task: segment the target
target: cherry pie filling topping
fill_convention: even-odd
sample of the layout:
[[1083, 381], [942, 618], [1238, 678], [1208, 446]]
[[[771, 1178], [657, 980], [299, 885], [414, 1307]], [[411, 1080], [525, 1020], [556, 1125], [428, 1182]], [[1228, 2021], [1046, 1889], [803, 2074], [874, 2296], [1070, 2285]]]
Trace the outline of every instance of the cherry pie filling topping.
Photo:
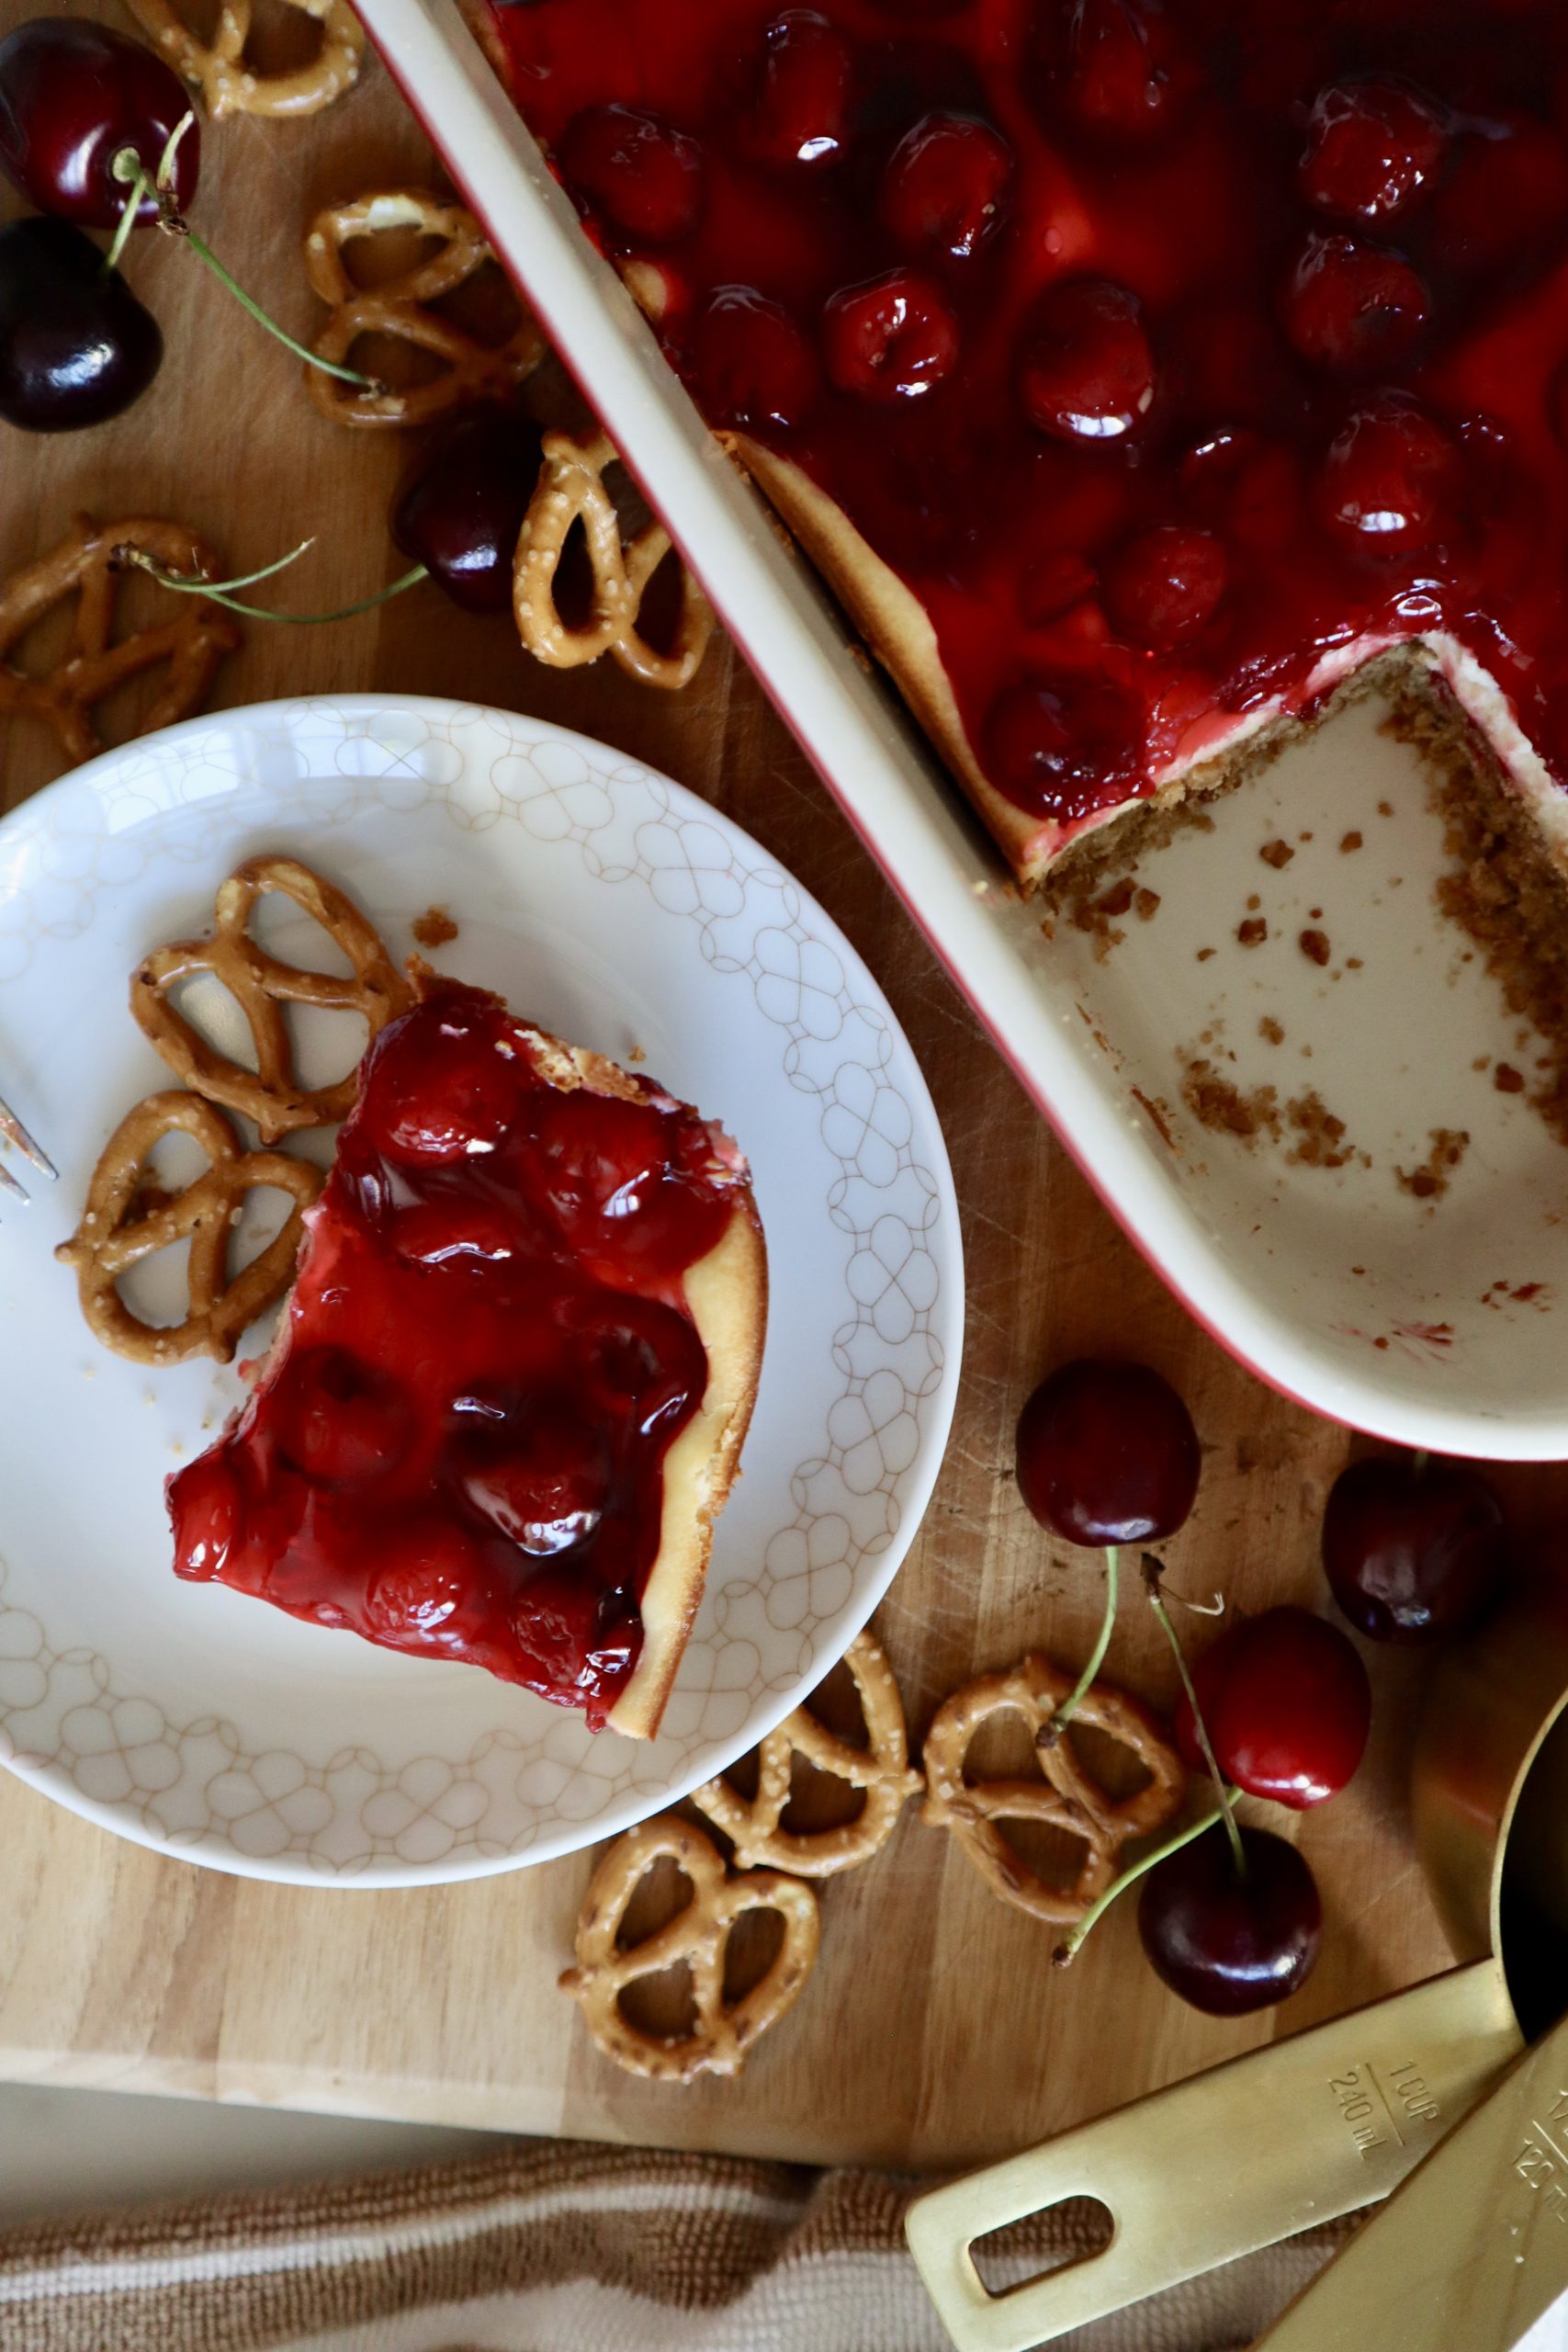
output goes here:
[[925, 606], [969, 738], [994, 784], [1059, 842], [1220, 741], [1250, 712], [1307, 705], [1345, 650], [1425, 634], [1450, 637], [1497, 680], [1556, 781], [1568, 786], [1568, 22], [1560, 0], [532, 0], [494, 6], [517, 100], [604, 248], [658, 271], [663, 345], [715, 425], [737, 427], [803, 466]]
[[177, 1574], [224, 1584], [394, 1649], [476, 1664], [603, 1723], [634, 1670], [643, 1641], [639, 1600], [659, 1551], [666, 1456], [706, 1389], [707, 1358], [685, 1302], [682, 1277], [717, 1244], [736, 1206], [736, 1156], [700, 1118], [639, 1078], [637, 1101], [550, 1087], [529, 1035], [493, 996], [442, 982], [374, 1041], [305, 1250], [279, 1352], [229, 1432], [168, 1483]]

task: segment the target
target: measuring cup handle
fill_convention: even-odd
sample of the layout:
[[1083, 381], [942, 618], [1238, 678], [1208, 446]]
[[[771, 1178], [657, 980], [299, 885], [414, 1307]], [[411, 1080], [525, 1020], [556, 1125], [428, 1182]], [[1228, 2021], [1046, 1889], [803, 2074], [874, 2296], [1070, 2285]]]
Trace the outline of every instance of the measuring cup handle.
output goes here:
[[[1487, 1959], [1242, 2057], [915, 2200], [907, 2215], [907, 2235], [916, 2265], [959, 2352], [1024, 2352], [1161, 2290], [1388, 2195], [1520, 2050], [1519, 2032], [1498, 1963]], [[1104, 2250], [999, 2294], [986, 2290], [972, 2256], [976, 2239], [1070, 2198], [1098, 2199], [1111, 2213], [1113, 2233]]]

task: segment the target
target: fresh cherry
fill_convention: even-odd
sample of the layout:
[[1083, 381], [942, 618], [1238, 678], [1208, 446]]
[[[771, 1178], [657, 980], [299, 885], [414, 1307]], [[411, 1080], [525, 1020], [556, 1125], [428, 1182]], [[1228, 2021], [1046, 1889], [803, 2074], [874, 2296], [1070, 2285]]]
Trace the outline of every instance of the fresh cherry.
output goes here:
[[816, 168], [837, 162], [843, 149], [853, 63], [847, 41], [826, 18], [811, 9], [788, 9], [764, 28], [761, 87], [746, 124], [748, 144], [765, 161]]
[[1223, 546], [1211, 533], [1180, 525], [1155, 526], [1124, 545], [1111, 560], [1105, 573], [1106, 596], [1112, 616], [1126, 636], [1155, 651], [1170, 651], [1200, 633], [1213, 616], [1224, 594], [1228, 569]]
[[956, 320], [938, 287], [913, 270], [898, 268], [835, 294], [825, 306], [823, 335], [828, 374], [839, 390], [876, 402], [922, 398], [945, 380], [956, 359], [960, 342]]
[[1353, 1626], [1373, 1639], [1410, 1644], [1462, 1633], [1475, 1623], [1496, 1598], [1506, 1567], [1507, 1542], [1503, 1509], [1492, 1487], [1478, 1471], [1450, 1459], [1372, 1455], [1348, 1466], [1330, 1491], [1322, 1530], [1322, 1558], [1335, 1598]]
[[1375, 225], [1392, 218], [1431, 187], [1442, 164], [1446, 133], [1438, 113], [1415, 88], [1393, 77], [1369, 77], [1329, 85], [1314, 102], [1298, 176], [1303, 195], [1322, 211]]
[[[1197, 1660], [1192, 1676], [1205, 1727], [1223, 1777], [1247, 1793], [1301, 1810], [1327, 1801], [1348, 1784], [1361, 1761], [1371, 1724], [1371, 1692], [1365, 1668], [1348, 1638], [1334, 1625], [1299, 1607], [1280, 1606], [1232, 1624]], [[1183, 1697], [1174, 1724], [1177, 1747], [1192, 1772], [1207, 1770], [1191, 1702]]]
[[1218, 1824], [1154, 1865], [1144, 1880], [1137, 1915], [1141, 1941], [1158, 1975], [1180, 1997], [1209, 2015], [1237, 2016], [1270, 2006], [1301, 1988], [1316, 1961], [1321, 1941], [1322, 1905], [1311, 1869], [1293, 1846], [1269, 1832], [1249, 1827], [1240, 1829], [1246, 1873], [1240, 1873], [1222, 1824]]
[[1167, 129], [1178, 110], [1186, 85], [1168, 22], [1159, 8], [1142, 0], [1071, 0], [1047, 35], [1054, 47], [1052, 77], [1072, 126], [1096, 141], [1139, 143]]
[[424, 566], [457, 605], [473, 612], [500, 612], [511, 609], [514, 555], [523, 518], [538, 482], [541, 435], [538, 427], [516, 411], [488, 406], [449, 423], [429, 447], [412, 461], [393, 496], [389, 528], [396, 546]]
[[622, 104], [592, 107], [578, 114], [567, 128], [559, 158], [567, 183], [615, 227], [634, 242], [659, 244], [677, 241], [695, 227], [703, 204], [702, 154], [697, 141], [656, 114]]
[[1330, 446], [1316, 488], [1319, 517], [1332, 535], [1369, 556], [1398, 558], [1433, 546], [1457, 516], [1463, 492], [1462, 464], [1458, 448], [1443, 426], [1412, 398], [1393, 392], [1380, 395], [1355, 409]]
[[1200, 1467], [1199, 1442], [1186, 1406], [1169, 1384], [1149, 1366], [1114, 1360], [1077, 1359], [1057, 1368], [1035, 1389], [1021, 1413], [1016, 1438], [1017, 1474], [1023, 1500], [1037, 1521], [1071, 1543], [1095, 1547], [1150, 1542], [1170, 1536], [1186, 1521], [1196, 1494]]
[[1136, 700], [1113, 683], [1096, 676], [1032, 676], [1003, 690], [992, 707], [986, 726], [987, 751], [1005, 790], [1021, 805], [1071, 822], [1124, 797], [1126, 780], [1134, 771], [1144, 740], [1144, 714]]
[[162, 359], [163, 341], [157, 323], [116, 271], [107, 270], [102, 252], [79, 230], [64, 220], [28, 217], [0, 227], [0, 418], [33, 431], [66, 430], [104, 422], [127, 409], [151, 384]]
[[1427, 289], [1417, 273], [1399, 256], [1351, 236], [1314, 234], [1307, 240], [1285, 282], [1281, 300], [1282, 323], [1293, 346], [1306, 360], [1337, 373], [1382, 373], [1410, 351], [1426, 322], [1429, 306]]
[[1058, 282], [1040, 300], [1020, 348], [1018, 381], [1024, 411], [1038, 428], [1069, 443], [1121, 440], [1133, 432], [1152, 404], [1156, 385], [1154, 363], [1138, 301], [1128, 290], [1100, 278], [1081, 277]]
[[1014, 161], [1008, 144], [992, 126], [972, 116], [939, 111], [925, 115], [902, 139], [884, 169], [879, 199], [882, 220], [895, 238], [909, 251], [963, 261], [970, 259], [996, 234], [1010, 209]]
[[696, 323], [693, 340], [693, 368], [707, 415], [715, 422], [752, 431], [797, 428], [811, 412], [821, 391], [821, 371], [817, 356], [801, 330], [784, 307], [748, 286], [719, 288]]
[[[129, 149], [152, 181], [171, 136], [190, 111], [190, 99], [178, 77], [153, 51], [109, 27], [82, 20], [43, 17], [23, 23], [0, 42], [0, 168], [38, 209], [104, 231], [118, 227], [127, 202], [128, 187], [112, 170], [116, 157]], [[173, 166], [173, 193], [182, 210], [194, 198], [199, 169], [199, 130], [193, 121], [179, 141]], [[158, 205], [149, 193], [137, 209], [142, 224], [157, 219]]]

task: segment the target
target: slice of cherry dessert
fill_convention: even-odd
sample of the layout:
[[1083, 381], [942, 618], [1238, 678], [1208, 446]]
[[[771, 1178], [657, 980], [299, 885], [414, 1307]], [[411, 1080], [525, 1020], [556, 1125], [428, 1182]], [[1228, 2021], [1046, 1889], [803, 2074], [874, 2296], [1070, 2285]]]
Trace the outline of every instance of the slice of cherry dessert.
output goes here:
[[423, 974], [415, 1007], [376, 1037], [306, 1242], [280, 1333], [254, 1392], [216, 1445], [168, 1482], [177, 1574], [256, 1595], [299, 1617], [412, 1655], [473, 1664], [633, 1736], [655, 1733], [702, 1591], [715, 1521], [733, 1480], [754, 1396], [766, 1315], [766, 1255], [745, 1160], [719, 1130], [655, 1084], [517, 1020], [497, 997]]

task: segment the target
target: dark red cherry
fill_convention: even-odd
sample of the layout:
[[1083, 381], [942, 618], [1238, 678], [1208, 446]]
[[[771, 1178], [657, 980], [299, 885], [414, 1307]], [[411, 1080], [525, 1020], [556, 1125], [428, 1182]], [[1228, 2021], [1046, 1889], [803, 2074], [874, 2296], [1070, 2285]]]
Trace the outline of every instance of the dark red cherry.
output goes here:
[[1293, 1846], [1270, 1832], [1247, 1827], [1240, 1832], [1247, 1869], [1239, 1876], [1224, 1825], [1217, 1825], [1155, 1866], [1144, 1879], [1137, 1917], [1141, 1941], [1158, 1975], [1181, 1999], [1210, 2015], [1238, 2016], [1273, 2005], [1301, 1988], [1315, 1962], [1321, 1943], [1322, 1905], [1311, 1869]]
[[479, 409], [448, 424], [430, 446], [412, 458], [395, 493], [390, 514], [391, 537], [400, 549], [424, 566], [457, 605], [473, 612], [500, 612], [511, 609], [514, 554], [524, 515], [539, 481], [540, 429], [520, 413], [497, 407]]
[[806, 421], [821, 392], [821, 369], [816, 354], [796, 322], [782, 306], [750, 287], [720, 288], [697, 322], [693, 340], [693, 368], [705, 410], [711, 422], [753, 431], [795, 429]]
[[1095, 594], [1099, 585], [1098, 573], [1080, 553], [1063, 548], [1043, 555], [1031, 565], [1021, 583], [1021, 613], [1026, 624], [1032, 628], [1043, 628], [1063, 618]]
[[614, 104], [586, 108], [567, 128], [560, 150], [561, 167], [570, 187], [628, 238], [639, 243], [660, 244], [676, 241], [695, 227], [703, 204], [702, 153], [696, 141], [659, 115], [628, 106]]
[[403, 1036], [401, 1022], [383, 1030], [366, 1059], [362, 1082], [362, 1128], [372, 1147], [389, 1159], [415, 1166], [440, 1166], [455, 1160], [488, 1157], [505, 1136], [516, 1110], [516, 1078], [508, 1061], [480, 1030], [468, 1028], [460, 1013], [448, 1022], [415, 1024]]
[[975, 255], [1000, 227], [1010, 207], [1013, 173], [1012, 153], [998, 130], [976, 117], [937, 111], [923, 117], [900, 141], [884, 171], [879, 196], [882, 220], [898, 243], [912, 252], [964, 261]]
[[1111, 560], [1104, 574], [1107, 601], [1114, 621], [1128, 638], [1156, 651], [1170, 651], [1201, 632], [1217, 609], [1226, 589], [1227, 567], [1224, 548], [1211, 533], [1183, 526], [1165, 525], [1150, 528], [1124, 545]]
[[1047, 53], [1052, 62], [1052, 80], [1072, 127], [1095, 139], [1115, 143], [1143, 141], [1165, 129], [1177, 112], [1186, 85], [1168, 20], [1156, 0], [1070, 0], [1054, 26], [1047, 11]]
[[[1247, 1793], [1301, 1810], [1325, 1802], [1345, 1788], [1360, 1763], [1370, 1729], [1372, 1696], [1365, 1668], [1348, 1638], [1334, 1625], [1299, 1607], [1282, 1606], [1235, 1623], [1198, 1659], [1192, 1672], [1203, 1721], [1223, 1776]], [[1184, 1696], [1177, 1713], [1175, 1733], [1178, 1747], [1192, 1772], [1207, 1771], [1190, 1703]]]
[[458, 1633], [455, 1621], [485, 1588], [479, 1547], [468, 1532], [437, 1510], [426, 1513], [400, 1514], [389, 1530], [379, 1565], [366, 1597], [366, 1618], [370, 1635], [394, 1647], [404, 1643], [422, 1649], [438, 1645], [444, 1627]]
[[1029, 1397], [1019, 1419], [1016, 1441], [1017, 1475], [1024, 1502], [1039, 1522], [1071, 1543], [1094, 1547], [1161, 1540], [1174, 1533], [1187, 1520], [1196, 1494], [1200, 1467], [1199, 1442], [1186, 1406], [1168, 1382], [1149, 1366], [1115, 1360], [1078, 1359], [1056, 1368]]
[[1328, 1498], [1322, 1531], [1323, 1563], [1336, 1600], [1354, 1627], [1372, 1639], [1412, 1644], [1461, 1633], [1479, 1620], [1498, 1596], [1506, 1566], [1507, 1537], [1502, 1507], [1492, 1487], [1478, 1471], [1454, 1460], [1373, 1455], [1349, 1465], [1337, 1480]]
[[1122, 797], [1141, 752], [1145, 729], [1142, 706], [1114, 683], [1094, 676], [1032, 676], [1004, 690], [992, 707], [985, 728], [987, 752], [1005, 790], [1021, 805], [1063, 821], [1072, 821]]
[[1331, 444], [1315, 488], [1319, 517], [1333, 536], [1368, 556], [1397, 558], [1433, 546], [1457, 516], [1463, 492], [1462, 461], [1455, 443], [1441, 424], [1413, 399], [1387, 392], [1357, 407]]
[[326, 1346], [291, 1352], [276, 1391], [275, 1408], [281, 1444], [288, 1460], [309, 1479], [336, 1484], [359, 1484], [382, 1475], [401, 1458], [412, 1432], [412, 1411], [406, 1394], [384, 1368], [361, 1362], [343, 1349]]
[[959, 344], [958, 323], [939, 288], [914, 271], [899, 268], [837, 293], [827, 303], [823, 320], [823, 341], [829, 377], [839, 390], [876, 402], [925, 397], [946, 379], [957, 358]]
[[103, 253], [79, 230], [65, 220], [28, 217], [0, 227], [0, 418], [30, 431], [57, 431], [95, 424], [120, 413], [141, 396], [157, 373], [164, 349], [160, 329], [117, 271], [106, 271]]
[[192, 1580], [214, 1580], [221, 1576], [243, 1522], [242, 1497], [228, 1451], [214, 1448], [173, 1475], [165, 1483], [165, 1497], [177, 1544], [174, 1564], [175, 1575]]
[[1411, 86], [1393, 77], [1369, 77], [1332, 84], [1317, 95], [1309, 119], [1307, 144], [1299, 167], [1299, 183], [1308, 200], [1324, 212], [1376, 225], [1398, 214], [1432, 186], [1441, 166], [1447, 137], [1437, 109]]
[[1223, 526], [1228, 537], [1249, 548], [1275, 552], [1288, 546], [1296, 534], [1303, 503], [1303, 490], [1299, 461], [1293, 450], [1245, 428], [1217, 432], [1193, 446], [1181, 459], [1179, 480], [1197, 510]]
[[1062, 281], [1048, 289], [1036, 307], [1019, 349], [1019, 389], [1024, 410], [1038, 428], [1069, 443], [1118, 441], [1132, 433], [1152, 405], [1156, 385], [1154, 362], [1138, 302], [1130, 292], [1103, 279], [1083, 277]]
[[665, 1122], [651, 1105], [578, 1093], [551, 1096], [540, 1112], [532, 1157], [540, 1193], [560, 1223], [588, 1247], [592, 1237], [583, 1229], [602, 1220], [625, 1221], [644, 1208], [663, 1177], [668, 1159]]
[[651, 1434], [700, 1400], [707, 1385], [707, 1355], [693, 1323], [670, 1306], [629, 1296], [615, 1299], [606, 1293], [601, 1304], [585, 1311], [575, 1337], [585, 1396], [593, 1407], [615, 1419], [630, 1419], [644, 1434]]
[[[111, 172], [117, 154], [130, 149], [152, 179], [173, 132], [191, 109], [191, 100], [175, 74], [154, 52], [112, 28], [83, 20], [46, 17], [24, 22], [0, 42], [0, 168], [39, 210], [107, 231], [118, 225], [130, 191]], [[180, 140], [173, 169], [173, 193], [182, 211], [195, 197], [199, 168], [200, 131], [194, 120]], [[146, 224], [158, 216], [151, 195], [139, 206], [138, 220]]]
[[764, 28], [761, 86], [744, 128], [748, 145], [765, 161], [818, 167], [836, 162], [842, 153], [852, 74], [852, 57], [844, 37], [820, 14], [803, 8], [785, 11]]
[[1551, 248], [1568, 217], [1568, 148], [1557, 133], [1529, 114], [1475, 124], [1455, 144], [1450, 166], [1434, 198], [1429, 218], [1433, 251], [1446, 266], [1472, 273], [1504, 268], [1526, 254]]
[[531, 1555], [547, 1556], [584, 1542], [599, 1524], [608, 1487], [601, 1437], [568, 1408], [544, 1404], [510, 1417], [498, 1432], [484, 1437], [462, 1479], [463, 1490], [470, 1505], [513, 1544]]
[[1337, 373], [1383, 373], [1410, 350], [1426, 322], [1429, 306], [1427, 288], [1416, 272], [1401, 257], [1349, 235], [1310, 235], [1286, 279], [1281, 297], [1281, 320], [1293, 347], [1309, 362]]

